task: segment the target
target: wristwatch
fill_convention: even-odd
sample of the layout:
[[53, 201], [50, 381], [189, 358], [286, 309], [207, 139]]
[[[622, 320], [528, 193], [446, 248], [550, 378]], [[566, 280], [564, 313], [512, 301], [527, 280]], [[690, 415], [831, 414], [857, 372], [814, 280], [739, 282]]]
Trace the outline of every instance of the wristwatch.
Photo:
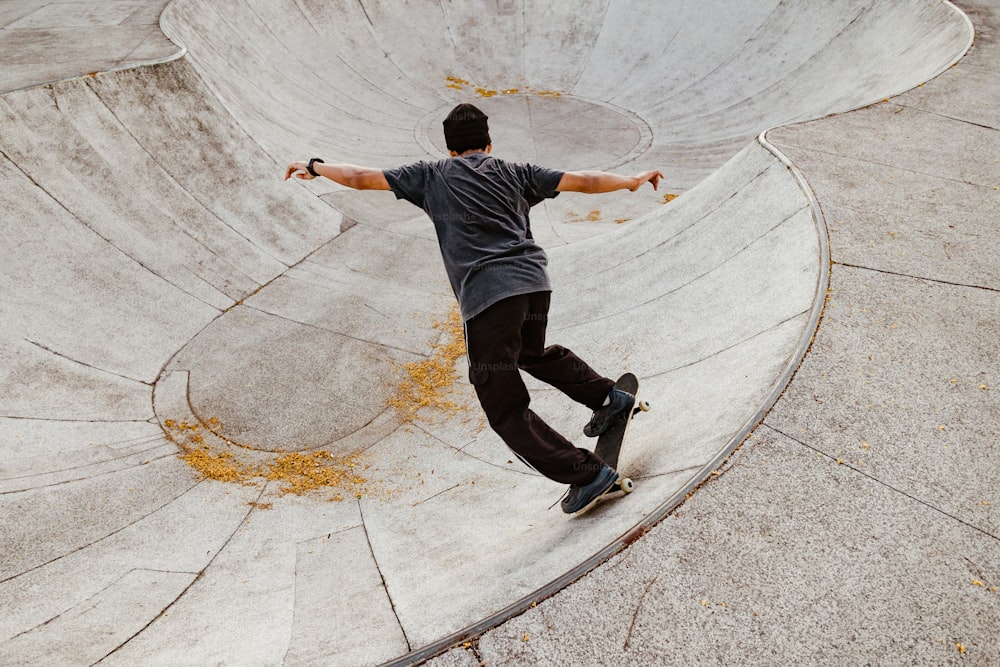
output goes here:
[[309, 162], [307, 167], [307, 171], [314, 177], [318, 177], [319, 175], [314, 169], [314, 164], [318, 162], [319, 163], [325, 163], [323, 159], [317, 158], [312, 158]]

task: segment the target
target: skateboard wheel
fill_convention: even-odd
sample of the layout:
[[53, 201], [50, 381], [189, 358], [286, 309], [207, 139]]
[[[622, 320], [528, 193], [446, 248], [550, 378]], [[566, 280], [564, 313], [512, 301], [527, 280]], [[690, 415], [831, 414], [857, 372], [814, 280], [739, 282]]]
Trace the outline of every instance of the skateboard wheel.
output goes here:
[[634, 489], [634, 484], [630, 478], [622, 478], [619, 482], [619, 486], [622, 491], [627, 494], [632, 492]]
[[648, 412], [651, 408], [651, 404], [647, 401], [643, 400], [638, 403], [639, 410], [643, 412]]

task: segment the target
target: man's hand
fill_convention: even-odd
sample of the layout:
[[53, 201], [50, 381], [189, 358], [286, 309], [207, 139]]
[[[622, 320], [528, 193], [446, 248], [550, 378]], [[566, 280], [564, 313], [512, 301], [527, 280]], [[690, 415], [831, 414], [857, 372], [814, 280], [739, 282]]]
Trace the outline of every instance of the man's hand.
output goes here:
[[657, 170], [652, 170], [637, 174], [634, 178], [636, 179], [636, 184], [634, 187], [630, 187], [629, 190], [634, 192], [640, 188], [644, 183], [648, 182], [652, 184], [654, 190], [658, 190], [658, 183], [660, 178], [663, 178], [663, 174]]
[[303, 161], [296, 161], [287, 166], [284, 179], [287, 180], [293, 176], [302, 180], [312, 180], [316, 177], [308, 172], [308, 163]]

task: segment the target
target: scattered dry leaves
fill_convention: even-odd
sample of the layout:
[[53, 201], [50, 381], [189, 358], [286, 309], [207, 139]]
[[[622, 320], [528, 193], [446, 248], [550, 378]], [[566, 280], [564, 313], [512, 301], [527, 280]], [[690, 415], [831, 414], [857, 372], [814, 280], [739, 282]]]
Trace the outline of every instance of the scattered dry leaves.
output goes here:
[[[232, 448], [208, 444], [202, 431], [207, 427], [203, 424], [165, 420], [164, 427], [170, 437], [181, 449], [180, 458], [195, 470], [204, 479], [244, 485], [254, 485], [266, 480], [280, 482], [279, 493], [301, 495], [324, 489], [338, 489], [347, 491], [360, 498], [367, 480], [355, 473], [360, 456], [356, 454], [337, 458], [326, 450], [302, 452], [254, 452], [265, 460], [255, 463], [234, 455]], [[222, 426], [216, 418], [206, 421], [214, 433]], [[250, 503], [258, 509], [270, 509], [271, 503]], [[342, 500], [343, 496], [337, 493], [330, 500]]]
[[458, 377], [457, 361], [466, 354], [462, 318], [456, 306], [450, 312], [446, 320], [434, 324], [433, 328], [441, 330], [440, 338], [432, 347], [431, 355], [422, 361], [409, 363], [402, 366], [404, 378], [397, 387], [395, 394], [388, 401], [388, 405], [396, 409], [398, 415], [406, 422], [414, 421], [422, 408], [430, 408], [449, 414], [455, 414], [461, 407], [448, 397]]
[[[500, 95], [513, 95], [521, 93], [532, 93], [539, 96], [558, 97], [562, 96], [562, 92], [554, 90], [545, 90], [535, 91], [528, 87], [504, 87], [500, 86], [495, 88], [482, 86], [476, 86], [474, 89], [477, 95], [484, 98], [488, 98]], [[474, 85], [468, 80], [458, 77], [449, 75], [445, 77], [446, 87], [456, 90], [463, 91], [468, 87]]]

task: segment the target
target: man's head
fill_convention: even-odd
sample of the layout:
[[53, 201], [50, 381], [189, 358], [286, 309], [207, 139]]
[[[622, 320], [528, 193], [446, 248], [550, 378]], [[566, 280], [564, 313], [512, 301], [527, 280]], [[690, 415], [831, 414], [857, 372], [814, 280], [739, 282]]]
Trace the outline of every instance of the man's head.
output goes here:
[[443, 122], [445, 139], [448, 150], [454, 154], [459, 155], [468, 151], [477, 149], [486, 150], [491, 144], [488, 125], [488, 117], [479, 109], [472, 104], [463, 103], [454, 108]]

